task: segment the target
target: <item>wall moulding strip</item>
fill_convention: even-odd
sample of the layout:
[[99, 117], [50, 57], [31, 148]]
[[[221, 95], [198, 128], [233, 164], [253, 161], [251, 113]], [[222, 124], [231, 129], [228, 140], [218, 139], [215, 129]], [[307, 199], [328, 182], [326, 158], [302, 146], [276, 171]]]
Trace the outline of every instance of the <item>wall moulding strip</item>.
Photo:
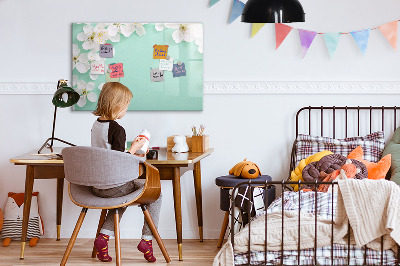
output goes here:
[[[400, 94], [400, 81], [256, 81], [204, 81], [204, 94], [216, 95], [221, 94]], [[39, 83], [21, 83], [16, 82], [12, 83], [0, 83], [0, 94], [6, 95], [23, 94], [51, 94], [55, 93], [56, 83]]]

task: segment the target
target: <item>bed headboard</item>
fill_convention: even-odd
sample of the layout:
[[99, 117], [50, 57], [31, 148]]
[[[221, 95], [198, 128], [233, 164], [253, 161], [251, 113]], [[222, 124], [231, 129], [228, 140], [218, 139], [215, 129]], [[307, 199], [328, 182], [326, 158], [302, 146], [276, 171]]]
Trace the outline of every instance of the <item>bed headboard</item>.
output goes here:
[[[312, 106], [300, 108], [296, 115], [296, 137], [300, 134], [306, 134], [316, 136], [322, 136], [336, 138], [344, 138], [348, 137], [361, 136], [377, 131], [383, 131], [386, 140], [390, 138], [392, 134], [399, 124], [397, 120], [398, 116], [397, 114], [400, 108], [395, 106], [389, 107], [384, 106], [378, 107], [372, 106], [366, 107], [356, 106], [332, 106], [328, 107], [320, 106], [318, 107]], [[291, 157], [290, 172], [296, 167], [295, 162], [295, 144], [294, 142]]]

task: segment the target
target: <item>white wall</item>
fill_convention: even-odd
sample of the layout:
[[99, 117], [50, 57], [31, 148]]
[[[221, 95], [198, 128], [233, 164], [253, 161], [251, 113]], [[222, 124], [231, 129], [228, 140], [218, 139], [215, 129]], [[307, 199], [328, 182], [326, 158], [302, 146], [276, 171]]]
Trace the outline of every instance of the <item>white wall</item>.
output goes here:
[[[117, 1], [113, 7], [105, 0], [67, 1], [56, 1], [0, 0], [0, 47], [1, 51], [0, 82], [55, 82], [60, 78], [69, 78], [71, 74], [71, 22], [181, 22], [203, 22], [205, 31], [204, 77], [206, 81], [358, 81], [399, 81], [399, 53], [392, 50], [379, 31], [372, 31], [367, 55], [362, 57], [350, 35], [343, 36], [334, 59], [330, 60], [321, 36], [317, 37], [305, 59], [301, 58], [297, 31], [291, 33], [278, 51], [274, 50], [275, 43], [273, 25], [267, 25], [250, 41], [251, 26], [237, 21], [231, 25], [227, 24], [231, 0], [222, 0], [211, 9], [207, 8], [208, 0], [177, 0]], [[290, 147], [294, 137], [294, 114], [300, 107], [311, 105], [398, 105], [399, 95], [278, 95], [216, 95], [206, 94], [204, 98], [204, 112], [129, 112], [121, 121], [128, 134], [128, 138], [133, 138], [144, 127], [153, 133], [153, 146], [165, 146], [167, 136], [178, 133], [189, 134], [192, 124], [205, 123], [215, 152], [202, 162], [203, 204], [205, 238], [218, 238], [223, 215], [219, 208], [219, 192], [214, 182], [215, 177], [226, 174], [233, 165], [246, 157], [258, 163], [263, 174], [270, 174], [276, 181], [284, 178], [288, 170]], [[50, 95], [0, 95], [0, 207], [4, 207], [7, 191], [22, 192], [24, 188], [25, 167], [12, 165], [8, 162], [10, 158], [38, 148], [46, 138], [50, 136], [53, 108]], [[302, 0], [308, 22], [292, 26], [321, 32], [334, 31], [347, 31], [373, 27], [398, 19], [399, 2], [386, 0], [378, 3], [372, 0], [330, 1]], [[56, 136], [79, 145], [89, 145], [91, 124], [95, 118], [88, 112], [73, 112], [68, 109], [59, 109]], [[40, 192], [40, 209], [46, 228], [46, 237], [55, 237], [56, 180], [40, 180], [35, 182], [34, 190]], [[197, 223], [192, 176], [187, 172], [182, 179], [183, 238], [197, 238]], [[162, 187], [164, 198], [159, 228], [163, 238], [176, 238], [171, 183], [163, 180]], [[130, 208], [121, 223], [123, 238], [139, 238], [142, 219], [139, 208]], [[64, 198], [64, 213], [62, 223], [62, 237], [69, 237], [80, 210], [71, 203], [65, 189]], [[99, 212], [90, 210], [79, 237], [92, 237], [96, 228]]]

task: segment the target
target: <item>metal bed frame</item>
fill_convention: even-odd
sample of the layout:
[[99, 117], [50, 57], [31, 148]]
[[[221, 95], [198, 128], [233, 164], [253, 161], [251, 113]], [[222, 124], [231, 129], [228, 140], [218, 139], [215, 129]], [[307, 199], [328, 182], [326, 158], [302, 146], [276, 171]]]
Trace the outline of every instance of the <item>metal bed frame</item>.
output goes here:
[[[299, 126], [300, 114], [304, 111], [308, 111], [308, 134], [311, 135], [312, 128], [311, 123], [311, 114], [313, 110], [319, 111], [320, 119], [320, 136], [324, 136], [324, 110], [331, 110], [332, 116], [333, 139], [336, 137], [336, 112], [344, 112], [344, 121], [340, 122], [344, 123], [345, 137], [348, 137], [349, 113], [356, 112], [357, 118], [357, 136], [360, 136], [360, 113], [365, 111], [369, 112], [369, 130], [372, 134], [373, 117], [373, 113], [381, 111], [381, 130], [384, 131], [385, 127], [385, 114], [387, 110], [393, 112], [393, 130], [396, 130], [397, 120], [397, 112], [400, 108], [396, 107], [371, 107], [373, 106], [365, 107], [347, 107], [338, 107], [334, 106], [330, 107], [302, 107], [296, 114], [296, 139], [299, 134]], [[326, 184], [332, 185], [332, 189], [338, 184], [336, 181], [328, 182], [323, 182], [317, 181], [313, 182], [295, 181], [253, 181], [251, 180], [243, 182], [235, 186], [231, 194], [235, 195], [236, 190], [240, 187], [247, 186], [263, 188], [265, 192], [266, 198], [268, 198], [268, 187], [272, 185], [281, 186], [282, 194], [287, 190], [291, 190], [289, 186], [293, 184], [298, 185], [304, 184], [309, 185], [315, 185], [314, 191], [317, 192], [318, 186]], [[265, 238], [264, 261], [258, 265], [272, 265], [267, 263], [267, 234], [268, 230], [267, 207], [267, 201], [265, 201]], [[231, 205], [231, 224], [230, 241], [234, 249], [234, 219], [235, 215], [234, 200], [232, 196]], [[332, 230], [331, 245], [331, 256], [332, 266], [334, 261], [333, 238], [333, 230], [334, 218], [333, 214], [334, 208], [334, 193], [332, 193], [332, 217], [331, 226]], [[282, 215], [282, 224], [280, 258], [280, 265], [284, 265], [283, 262], [284, 258], [283, 254], [284, 248], [284, 218]], [[317, 246], [317, 215], [315, 215], [315, 231], [313, 264], [306, 265], [318, 265], [316, 252]], [[247, 247], [247, 265], [251, 265], [251, 251], [250, 247], [251, 239], [251, 220], [250, 218], [248, 223], [249, 231], [249, 241]], [[296, 140], [293, 145], [291, 156], [289, 177], [291, 171], [296, 168], [295, 161], [296, 156], [295, 152]], [[347, 265], [350, 265], [350, 226], [349, 224], [347, 238]], [[301, 252], [300, 245], [301, 239], [299, 230], [298, 236], [297, 265], [305, 265], [300, 263], [300, 256]], [[384, 265], [383, 256], [383, 235], [381, 238], [381, 248], [380, 265]], [[395, 265], [400, 265], [400, 246], [397, 245], [398, 251]], [[367, 265], [367, 261], [366, 246], [363, 246], [364, 252], [364, 261], [363, 265]], [[315, 213], [317, 213], [317, 201], [318, 203], [317, 193], [315, 193]], [[300, 203], [298, 212], [299, 216], [298, 225], [300, 228]], [[282, 197], [282, 212], [284, 212], [284, 197]], [[250, 188], [250, 198], [252, 198], [253, 191]], [[301, 202], [301, 193], [299, 189], [299, 202]]]

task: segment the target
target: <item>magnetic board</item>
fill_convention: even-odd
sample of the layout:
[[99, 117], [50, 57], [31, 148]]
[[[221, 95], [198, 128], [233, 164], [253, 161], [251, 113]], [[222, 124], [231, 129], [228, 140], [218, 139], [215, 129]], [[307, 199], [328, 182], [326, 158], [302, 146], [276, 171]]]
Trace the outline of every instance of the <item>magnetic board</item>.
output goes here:
[[93, 111], [96, 107], [98, 96], [105, 82], [119, 81], [133, 92], [133, 98], [127, 110], [203, 110], [203, 27], [201, 23], [72, 23], [72, 87], [82, 96], [73, 109], [80, 111]]

